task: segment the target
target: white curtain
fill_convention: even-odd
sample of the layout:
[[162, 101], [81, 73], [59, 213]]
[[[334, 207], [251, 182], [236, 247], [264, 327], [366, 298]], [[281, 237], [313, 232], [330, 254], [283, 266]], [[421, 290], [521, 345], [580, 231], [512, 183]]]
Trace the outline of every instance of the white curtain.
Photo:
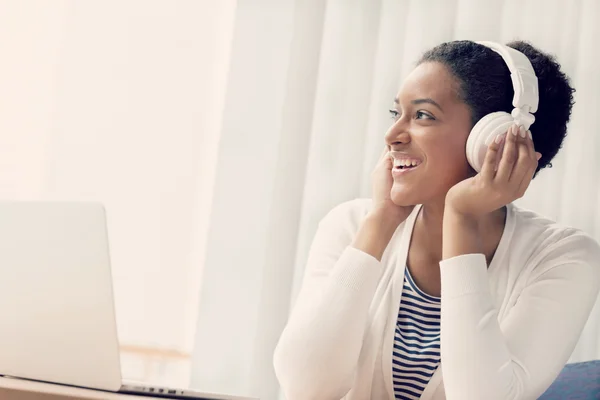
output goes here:
[[[0, 198], [102, 200], [108, 207], [120, 335], [123, 342], [193, 351], [191, 384], [204, 390], [256, 395], [268, 400], [279, 396], [271, 363], [272, 353], [299, 288], [307, 253], [319, 219], [336, 204], [353, 198], [370, 196], [370, 175], [390, 122], [386, 113], [400, 84], [422, 52], [444, 41], [459, 39], [507, 41], [521, 38], [557, 56], [578, 91], [567, 142], [550, 170], [541, 172], [520, 204], [566, 224], [580, 228], [600, 239], [600, 115], [600, 58], [595, 38], [600, 37], [600, 5], [596, 0], [231, 0], [126, 0], [63, 1], [0, 0]], [[571, 361], [600, 358], [600, 308], [595, 308]]]
[[[389, 124], [387, 111], [398, 88], [422, 52], [442, 42], [458, 39], [508, 41], [515, 39], [529, 40], [540, 49], [556, 55], [577, 89], [577, 101], [566, 145], [550, 170], [541, 172], [520, 204], [563, 223], [583, 229], [600, 240], [599, 174], [600, 144], [595, 135], [600, 128], [598, 109], [600, 85], [596, 72], [600, 66], [594, 38], [598, 37], [599, 4], [592, 0], [483, 1], [479, 0], [400, 1], [395, 0], [262, 1], [238, 0], [227, 102], [245, 105], [232, 116], [226, 116], [221, 136], [220, 173], [216, 178], [224, 187], [216, 189], [207, 257], [203, 271], [214, 270], [212, 293], [202, 291], [192, 382], [258, 394], [263, 398], [273, 398], [275, 385], [270, 356], [299, 288], [308, 250], [319, 220], [336, 204], [353, 198], [370, 196], [369, 175], [383, 144], [383, 136]], [[600, 309], [596, 308], [570, 361], [600, 358]], [[227, 171], [227, 165], [237, 162], [245, 164], [244, 178]], [[232, 350], [223, 359], [222, 347]], [[209, 367], [201, 367], [208, 359], [215, 362]], [[239, 361], [234, 370], [229, 356]], [[246, 194], [239, 209], [240, 193]], [[266, 22], [276, 14], [278, 22]], [[218, 337], [223, 345], [215, 347]]]

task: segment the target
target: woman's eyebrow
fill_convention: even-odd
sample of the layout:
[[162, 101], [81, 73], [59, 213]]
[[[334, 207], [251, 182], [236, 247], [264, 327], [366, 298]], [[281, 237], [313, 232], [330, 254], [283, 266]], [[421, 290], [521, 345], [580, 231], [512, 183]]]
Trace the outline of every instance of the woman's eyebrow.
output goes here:
[[[431, 104], [439, 109], [443, 112], [443, 110], [441, 106], [431, 98], [424, 98], [420, 99], [416, 99], [411, 101], [412, 105], [417, 105], [425, 103]], [[396, 96], [396, 98], [394, 98], [394, 104], [399, 104], [399, 100]]]

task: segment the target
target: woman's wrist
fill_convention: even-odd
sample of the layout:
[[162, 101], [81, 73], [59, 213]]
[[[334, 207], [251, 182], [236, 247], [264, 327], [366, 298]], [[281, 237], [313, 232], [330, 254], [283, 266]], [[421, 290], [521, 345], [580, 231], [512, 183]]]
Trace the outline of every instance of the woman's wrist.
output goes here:
[[446, 259], [465, 254], [481, 253], [483, 246], [478, 226], [478, 219], [470, 215], [466, 215], [457, 211], [447, 204], [444, 211], [443, 224], [443, 259]]
[[365, 217], [353, 242], [352, 246], [366, 253], [371, 255], [380, 261], [384, 252], [399, 225], [406, 219], [406, 216], [393, 210], [383, 207], [374, 207]]
[[395, 204], [390, 200], [375, 203], [369, 215], [376, 219], [380, 219], [384, 221], [393, 226], [393, 225], [397, 226], [405, 220], [410, 214], [414, 207], [402, 207]]

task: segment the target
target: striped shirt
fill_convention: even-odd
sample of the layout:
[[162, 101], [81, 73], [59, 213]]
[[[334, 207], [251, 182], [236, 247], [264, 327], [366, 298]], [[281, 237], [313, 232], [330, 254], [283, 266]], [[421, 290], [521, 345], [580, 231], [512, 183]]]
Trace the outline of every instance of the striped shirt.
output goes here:
[[428, 295], [419, 289], [413, 280], [407, 266], [405, 274], [402, 297], [395, 332], [392, 366], [394, 391], [396, 399], [419, 399], [440, 361], [440, 318], [441, 298]]

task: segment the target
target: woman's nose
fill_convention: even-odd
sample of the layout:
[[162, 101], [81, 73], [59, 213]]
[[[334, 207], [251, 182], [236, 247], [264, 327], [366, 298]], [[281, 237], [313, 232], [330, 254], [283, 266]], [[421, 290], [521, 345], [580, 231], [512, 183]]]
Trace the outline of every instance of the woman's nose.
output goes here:
[[385, 135], [385, 140], [388, 145], [410, 143], [410, 136], [407, 125], [402, 120], [398, 120], [389, 128]]

